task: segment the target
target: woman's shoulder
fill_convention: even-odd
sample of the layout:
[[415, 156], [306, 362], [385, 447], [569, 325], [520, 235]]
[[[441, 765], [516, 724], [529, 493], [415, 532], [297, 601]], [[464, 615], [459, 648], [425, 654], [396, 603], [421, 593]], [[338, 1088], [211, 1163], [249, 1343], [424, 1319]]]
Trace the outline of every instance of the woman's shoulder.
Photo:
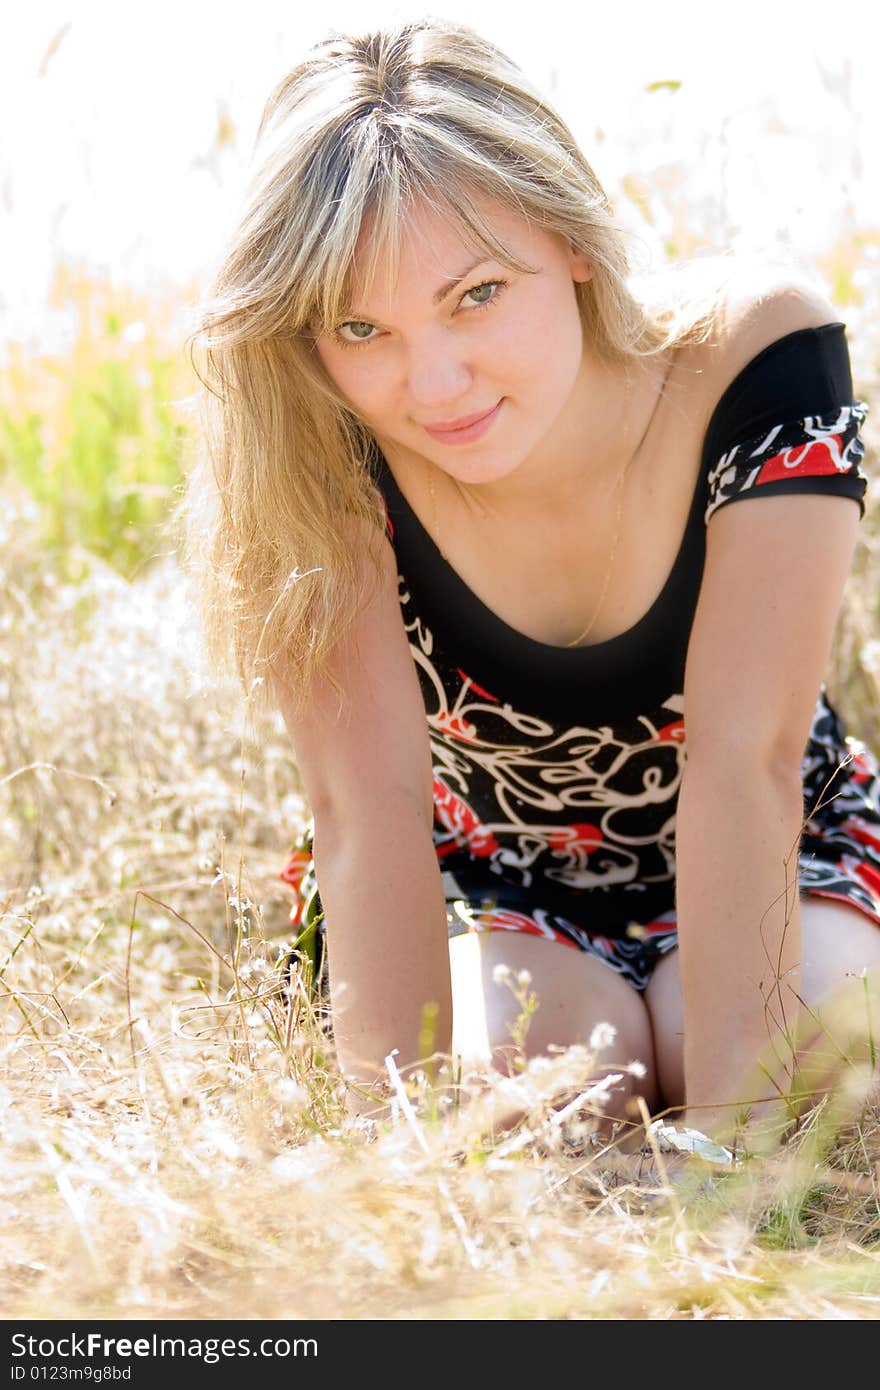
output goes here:
[[790, 266], [744, 261], [732, 276], [726, 288], [718, 318], [715, 348], [719, 372], [730, 381], [755, 357], [779, 339], [797, 331], [825, 326], [839, 321], [839, 314], [820, 286], [804, 272]]
[[788, 270], [782, 275], [770, 268], [731, 285], [714, 348], [706, 355], [703, 450], [709, 472], [706, 520], [724, 503], [749, 493], [770, 496], [778, 492], [838, 492], [859, 501], [864, 516], [865, 475], [858, 465], [865, 450], [858, 436], [865, 417], [865, 403], [855, 400], [845, 326], [833, 304], [809, 276]]
[[725, 262], [724, 281], [719, 293], [711, 332], [695, 349], [700, 365], [704, 391], [704, 407], [707, 423], [718, 401], [755, 358], [783, 337], [803, 330], [820, 328], [840, 322], [839, 314], [822, 289], [806, 272], [785, 263], [743, 257]]
[[750, 363], [776, 341], [802, 329], [818, 328], [841, 320], [819, 283], [797, 264], [776, 254], [738, 251], [696, 256], [668, 264], [635, 277], [632, 289], [644, 308], [680, 340], [676, 352], [681, 377], [694, 397], [695, 418], [702, 416], [705, 429], [719, 399]]

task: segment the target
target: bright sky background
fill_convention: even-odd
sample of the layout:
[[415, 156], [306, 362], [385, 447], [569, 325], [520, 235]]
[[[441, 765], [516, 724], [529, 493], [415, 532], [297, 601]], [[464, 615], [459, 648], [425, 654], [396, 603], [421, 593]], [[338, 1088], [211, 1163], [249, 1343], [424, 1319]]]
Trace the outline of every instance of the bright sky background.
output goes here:
[[[0, 334], [62, 351], [64, 322], [45, 311], [47, 289], [58, 258], [81, 260], [93, 273], [161, 292], [203, 275], [220, 246], [265, 99], [275, 82], [329, 28], [364, 30], [374, 21], [422, 15], [422, 5], [329, 1], [324, 6], [254, 0], [235, 6], [163, 0], [137, 6], [105, 0], [37, 0], [6, 8], [0, 29]], [[625, 173], [685, 180], [690, 226], [720, 241], [784, 246], [807, 261], [853, 228], [880, 227], [880, 7], [865, 0], [740, 0], [722, 7], [703, 0], [639, 0], [618, 4], [440, 0], [429, 11], [466, 22], [506, 49], [557, 103], [622, 214], [651, 243], [667, 229], [647, 227], [632, 204], [622, 207], [618, 182]], [[236, 137], [223, 151], [214, 149], [220, 116], [231, 119]], [[645, 93], [648, 82], [681, 80], [679, 92]]]

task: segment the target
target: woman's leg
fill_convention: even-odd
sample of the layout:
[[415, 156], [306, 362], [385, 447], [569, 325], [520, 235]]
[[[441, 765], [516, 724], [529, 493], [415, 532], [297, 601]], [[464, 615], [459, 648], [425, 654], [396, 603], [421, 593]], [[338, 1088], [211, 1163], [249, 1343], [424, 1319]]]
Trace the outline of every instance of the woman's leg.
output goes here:
[[[807, 1051], [803, 1079], [810, 1088], [844, 1085], [850, 1078], [858, 1083], [858, 1069], [874, 1076], [873, 1099], [878, 1097], [877, 1082], [880, 1078], [877, 1060], [880, 1055], [880, 927], [852, 904], [813, 896], [800, 899], [803, 940], [802, 965], [802, 999], [814, 1016], [806, 1020], [806, 1028], [814, 1035]], [[849, 1104], [842, 1094], [841, 1106]]]
[[[803, 894], [800, 899], [802, 942], [801, 998], [817, 1015], [828, 1034], [814, 1046], [842, 1063], [841, 1053], [855, 1061], [863, 1061], [871, 1055], [872, 1033], [875, 1055], [880, 1055], [880, 928], [859, 909], [844, 901]], [[664, 1104], [671, 1107], [684, 1105], [683, 1041], [684, 1023], [677, 951], [672, 951], [660, 961], [645, 992], [645, 1002], [651, 1018], [659, 1090]], [[864, 969], [867, 973], [864, 981], [859, 978]]]
[[660, 959], [646, 988], [644, 997], [651, 1024], [660, 1105], [671, 1110], [670, 1121], [675, 1122], [676, 1111], [684, 1108], [685, 1096], [683, 1053], [684, 1030], [683, 1006], [677, 949], [673, 949]]
[[521, 1009], [509, 986], [493, 978], [496, 967], [505, 964], [514, 976], [525, 969], [531, 978], [527, 989], [538, 997], [538, 1008], [531, 1019], [523, 1048], [527, 1057], [547, 1052], [549, 1045], [588, 1044], [594, 1025], [606, 1021], [615, 1029], [615, 1041], [601, 1056], [599, 1075], [616, 1070], [635, 1060], [647, 1069], [644, 1078], [626, 1077], [617, 1091], [613, 1106], [606, 1113], [623, 1117], [629, 1099], [638, 1092], [651, 1107], [657, 1099], [651, 1030], [648, 1013], [639, 991], [604, 962], [579, 949], [523, 933], [495, 930], [457, 935], [449, 939], [453, 996], [453, 1050], [461, 1055], [465, 1064], [493, 1064], [506, 1075], [513, 1045], [510, 1030]]

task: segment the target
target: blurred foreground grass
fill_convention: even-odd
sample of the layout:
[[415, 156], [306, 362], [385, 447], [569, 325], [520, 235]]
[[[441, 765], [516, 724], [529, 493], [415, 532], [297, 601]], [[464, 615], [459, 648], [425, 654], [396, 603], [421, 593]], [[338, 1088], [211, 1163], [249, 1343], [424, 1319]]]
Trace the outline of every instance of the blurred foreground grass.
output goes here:
[[[139, 302], [60, 273], [56, 291], [76, 328], [64, 360], [14, 358], [0, 399], [0, 972], [2, 1160], [0, 1164], [0, 1310], [3, 1316], [575, 1318], [876, 1317], [880, 1311], [880, 1114], [872, 1110], [839, 1134], [817, 1112], [779, 1158], [719, 1177], [698, 1170], [683, 1192], [618, 1179], [582, 1132], [563, 1132], [541, 1100], [547, 1069], [531, 1068], [516, 1082], [535, 1099], [528, 1130], [493, 1139], [490, 1095], [458, 1113], [424, 1081], [413, 1083], [414, 1116], [372, 1133], [369, 1124], [345, 1124], [333, 1060], [299, 978], [278, 971], [287, 937], [288, 892], [277, 876], [305, 808], [280, 718], [247, 719], [236, 689], [207, 679], [186, 586], [164, 525], [187, 457], [189, 424], [180, 404], [194, 387], [178, 348], [168, 339], [174, 306]], [[878, 522], [874, 483], [828, 684], [852, 731], [878, 746]], [[875, 331], [852, 337], [858, 391], [870, 399], [880, 353]], [[585, 1047], [557, 1060], [574, 1095], [596, 1062]], [[877, 306], [863, 295], [864, 322]]]

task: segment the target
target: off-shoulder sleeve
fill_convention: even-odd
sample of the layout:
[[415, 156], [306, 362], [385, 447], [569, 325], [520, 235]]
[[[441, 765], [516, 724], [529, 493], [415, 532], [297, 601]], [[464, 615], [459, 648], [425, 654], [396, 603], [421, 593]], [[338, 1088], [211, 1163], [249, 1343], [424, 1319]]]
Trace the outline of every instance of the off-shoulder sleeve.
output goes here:
[[869, 410], [865, 402], [854, 397], [844, 325], [834, 324], [815, 329], [799, 330], [778, 340], [749, 363], [720, 399], [706, 435], [707, 475], [705, 523], [721, 505], [747, 498], [802, 492], [847, 496], [857, 500], [864, 517], [867, 476], [862, 467], [865, 448], [860, 433]]

